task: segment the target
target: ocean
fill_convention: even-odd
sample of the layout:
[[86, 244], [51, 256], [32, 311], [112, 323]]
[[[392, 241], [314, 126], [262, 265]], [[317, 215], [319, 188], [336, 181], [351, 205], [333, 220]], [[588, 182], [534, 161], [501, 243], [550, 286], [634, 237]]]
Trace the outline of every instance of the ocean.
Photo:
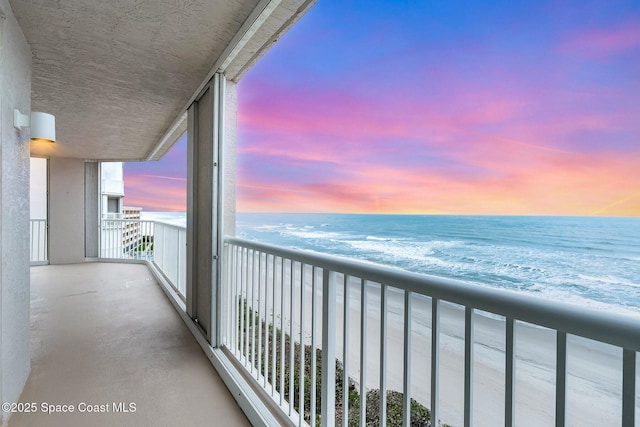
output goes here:
[[[287, 247], [340, 256], [389, 266], [415, 272], [456, 279], [480, 285], [511, 290], [536, 296], [640, 317], [640, 218], [598, 217], [482, 216], [330, 214], [240, 213], [237, 217], [237, 236], [244, 238]], [[184, 224], [184, 213], [146, 213], [145, 218]]]

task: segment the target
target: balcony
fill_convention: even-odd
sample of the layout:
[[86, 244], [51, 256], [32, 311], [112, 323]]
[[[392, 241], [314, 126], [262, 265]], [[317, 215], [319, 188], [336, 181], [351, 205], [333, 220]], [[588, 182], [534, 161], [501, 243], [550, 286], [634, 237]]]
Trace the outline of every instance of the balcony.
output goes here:
[[[103, 210], [102, 190], [122, 194], [122, 185], [100, 180], [102, 163], [159, 160], [186, 132], [198, 152], [189, 154], [190, 188], [190, 214], [203, 217], [189, 231], [197, 234], [202, 248], [211, 247], [212, 222], [206, 220], [216, 203], [216, 215], [233, 218], [233, 156], [235, 151], [237, 83], [247, 70], [314, 5], [315, 0], [192, 1], [188, 5], [162, 1], [131, 8], [93, 0], [76, 4], [6, 0], [0, 1], [0, 110], [0, 174], [0, 386], [0, 401], [15, 404], [21, 398], [47, 399], [49, 403], [69, 403], [62, 400], [83, 397], [74, 393], [86, 387], [89, 398], [111, 399], [113, 390], [120, 389], [127, 399], [141, 399], [140, 412], [148, 419], [132, 418], [131, 425], [202, 425], [222, 417], [231, 424], [236, 419], [222, 411], [199, 418], [197, 405], [168, 406], [180, 419], [159, 408], [156, 402], [202, 400], [191, 392], [203, 388], [165, 364], [172, 361], [180, 368], [179, 357], [164, 346], [174, 342], [175, 350], [190, 360], [189, 340], [175, 338], [169, 324], [150, 325], [146, 336], [139, 326], [164, 310], [143, 292], [134, 299], [124, 297], [123, 289], [136, 288], [137, 278], [124, 279], [107, 293], [113, 277], [120, 277], [121, 267], [112, 263], [84, 277], [81, 263], [98, 260], [146, 264], [227, 386], [254, 423], [274, 419], [244, 396], [251, 391], [225, 360], [211, 329], [204, 338], [201, 331], [208, 313], [190, 311], [190, 283], [206, 283], [210, 289], [201, 292], [200, 309], [211, 299], [212, 280], [185, 280], [193, 266], [174, 262], [178, 253], [183, 261], [201, 257], [198, 273], [211, 266], [212, 255], [201, 249], [187, 257], [183, 244], [161, 249], [158, 226], [152, 239], [141, 224], [126, 226], [127, 215], [103, 226], [99, 222]], [[29, 223], [30, 199], [29, 156], [47, 158], [46, 199], [45, 220]], [[48, 112], [56, 117], [56, 142], [30, 141], [31, 131], [15, 118], [34, 111]], [[2, 411], [0, 425], [10, 418], [11, 425], [96, 424], [102, 419], [77, 418], [73, 421], [58, 415], [46, 419]], [[162, 420], [142, 408], [146, 397], [127, 393], [132, 384], [153, 398]], [[170, 382], [140, 376], [152, 366], [175, 373]], [[60, 273], [55, 289], [40, 289], [38, 274], [53, 275]], [[78, 292], [64, 291], [78, 273], [86, 279]], [[30, 312], [31, 286], [30, 265], [52, 264], [33, 268], [34, 315]], [[220, 175], [224, 164], [226, 178], [214, 180], [214, 167]], [[208, 406], [219, 398], [204, 391]], [[87, 356], [69, 354], [68, 349], [88, 351]], [[217, 235], [234, 234], [217, 224]], [[33, 346], [30, 342], [30, 321], [34, 321]], [[137, 319], [136, 312], [150, 314], [149, 319]], [[108, 333], [113, 342], [95, 339]], [[109, 425], [129, 422], [107, 418]], [[112, 353], [123, 358], [105, 360]], [[47, 375], [59, 381], [47, 383]], [[230, 411], [238, 408], [229, 402]]]
[[[38, 406], [36, 413], [13, 413], [8, 424], [13, 427], [44, 425], [52, 426], [87, 425], [102, 426], [123, 425], [210, 425], [215, 419], [225, 419], [227, 425], [241, 426], [250, 424], [216, 372], [146, 266], [137, 264], [88, 263], [74, 265], [33, 267], [31, 271], [32, 365], [31, 373], [20, 400], [24, 404], [36, 401]], [[42, 403], [76, 405], [75, 412], [48, 414], [43, 411]], [[110, 412], [95, 414], [85, 413], [81, 403], [106, 406]]]
[[[413, 399], [430, 411], [423, 413], [433, 427], [440, 421], [454, 425], [608, 425], [635, 427], [640, 416], [637, 379], [640, 330], [637, 320], [524, 297], [477, 286], [227, 237], [235, 234], [237, 84], [242, 76], [316, 1], [310, 0], [192, 1], [188, 7], [174, 2], [136, 3], [137, 8], [90, 0], [80, 2], [0, 1], [0, 19], [2, 51], [0, 93], [2, 140], [0, 202], [0, 394], [4, 402], [71, 404], [136, 403], [134, 414], [53, 414], [12, 414], [9, 425], [204, 425], [218, 422], [260, 425], [394, 425], [427, 424], [409, 417]], [[100, 162], [158, 160], [187, 132], [187, 195], [188, 229], [111, 217], [100, 223]], [[29, 207], [28, 155], [48, 157], [47, 222], [33, 223], [29, 255]], [[29, 134], [13, 124], [13, 110], [54, 112], [60, 143], [27, 142]], [[33, 290], [33, 338], [30, 358], [30, 282]], [[576, 409], [576, 395], [591, 399]], [[33, 264], [54, 264], [32, 268], [33, 280], [29, 275], [29, 256]]]
[[[348, 414], [349, 425], [363, 425], [387, 419], [387, 411], [400, 412], [403, 419], [379, 425], [410, 425], [420, 420], [410, 419], [409, 405], [412, 399], [430, 409], [428, 417], [452, 425], [588, 425], [592, 424], [633, 426], [640, 408], [637, 396], [637, 353], [640, 349], [640, 327], [634, 319], [531, 298], [511, 293], [318, 254], [307, 253], [229, 237], [225, 241], [223, 281], [218, 316], [222, 338], [217, 349], [198, 339], [205, 351], [216, 352], [240, 383], [241, 393], [252, 394], [272, 411], [267, 419], [251, 418], [253, 424], [344, 425], [343, 414]], [[140, 265], [92, 264], [83, 266], [34, 268], [35, 324], [49, 324], [39, 317], [47, 298], [59, 305], [63, 294], [85, 299], [109, 285], [109, 302], [87, 310], [101, 312], [115, 303], [132, 304], [130, 309], [118, 307], [119, 314], [140, 311], [133, 302], [145, 299], [144, 312], [113, 320], [138, 322], [140, 316], [157, 327], [142, 338], [152, 349], [158, 346], [156, 334], [164, 336], [171, 327], [155, 320], [166, 304], [149, 273]], [[186, 229], [157, 222], [144, 226], [154, 245], [145, 258], [133, 257], [131, 249], [102, 254], [112, 261], [147, 263], [187, 325], [191, 321], [185, 314]], [[69, 268], [79, 277], [54, 294], [45, 286], [57, 276], [64, 277]], [[42, 347], [42, 337], [56, 341], [55, 333], [34, 336], [34, 347]], [[94, 277], [105, 277], [87, 290], [74, 289]], [[588, 407], [576, 407], [577, 397], [593, 403]], [[342, 393], [342, 384], [350, 384], [350, 393]], [[201, 331], [191, 323], [191, 331], [197, 337]], [[137, 278], [133, 279], [105, 280], [112, 276]], [[497, 401], [501, 414], [492, 413]], [[79, 336], [86, 326], [77, 326]], [[379, 409], [372, 416], [372, 404]], [[83, 366], [78, 359], [72, 366]], [[26, 396], [33, 391], [28, 384]]]

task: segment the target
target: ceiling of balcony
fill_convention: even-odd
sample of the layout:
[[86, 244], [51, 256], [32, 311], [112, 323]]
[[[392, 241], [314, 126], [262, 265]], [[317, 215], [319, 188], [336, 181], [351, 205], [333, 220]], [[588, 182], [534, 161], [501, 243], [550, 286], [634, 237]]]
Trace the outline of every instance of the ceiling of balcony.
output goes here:
[[11, 7], [32, 50], [32, 111], [43, 111], [56, 115], [57, 144], [32, 144], [32, 155], [69, 157], [104, 160], [140, 160], [162, 156], [185, 130], [187, 125], [181, 118], [189, 101], [211, 72], [214, 65], [228, 46], [238, 40], [236, 34], [247, 29], [245, 21], [254, 20], [259, 12], [272, 7], [268, 15], [261, 15], [260, 25], [252, 29], [253, 36], [239, 51], [227, 69], [227, 76], [236, 81], [258, 57], [309, 8], [313, 1], [285, 0], [273, 2], [254, 0], [68, 0], [62, 1], [40, 0], [10, 0]]

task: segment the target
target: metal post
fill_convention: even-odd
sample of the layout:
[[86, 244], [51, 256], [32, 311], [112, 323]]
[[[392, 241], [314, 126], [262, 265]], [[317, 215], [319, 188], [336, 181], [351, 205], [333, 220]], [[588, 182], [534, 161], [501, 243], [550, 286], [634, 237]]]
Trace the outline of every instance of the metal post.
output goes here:
[[335, 420], [335, 356], [335, 340], [336, 324], [335, 313], [336, 288], [335, 281], [330, 276], [330, 271], [323, 268], [322, 326], [322, 376], [321, 405], [322, 423], [322, 427], [330, 427], [334, 426]]
[[514, 403], [515, 379], [515, 323], [513, 318], [506, 318], [505, 361], [505, 427], [514, 427], [515, 423]]
[[566, 332], [557, 331], [557, 356], [556, 379], [556, 427], [565, 427], [566, 409], [566, 373], [567, 351], [567, 336]]
[[439, 306], [440, 302], [438, 298], [432, 298], [432, 325], [431, 360], [431, 409], [432, 425], [437, 425], [439, 412], [438, 408], [439, 394], [439, 373], [438, 369], [439, 361]]
[[404, 364], [403, 381], [403, 427], [410, 427], [411, 417], [410, 401], [411, 399], [411, 337], [412, 297], [412, 292], [408, 291], [404, 291], [404, 351], [403, 360]]

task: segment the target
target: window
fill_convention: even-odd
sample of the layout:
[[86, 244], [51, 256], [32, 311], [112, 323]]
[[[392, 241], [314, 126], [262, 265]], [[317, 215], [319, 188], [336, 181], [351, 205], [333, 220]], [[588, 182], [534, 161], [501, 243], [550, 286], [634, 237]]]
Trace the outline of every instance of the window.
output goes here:
[[108, 213], [120, 213], [120, 199], [115, 197], [108, 197], [107, 210]]

